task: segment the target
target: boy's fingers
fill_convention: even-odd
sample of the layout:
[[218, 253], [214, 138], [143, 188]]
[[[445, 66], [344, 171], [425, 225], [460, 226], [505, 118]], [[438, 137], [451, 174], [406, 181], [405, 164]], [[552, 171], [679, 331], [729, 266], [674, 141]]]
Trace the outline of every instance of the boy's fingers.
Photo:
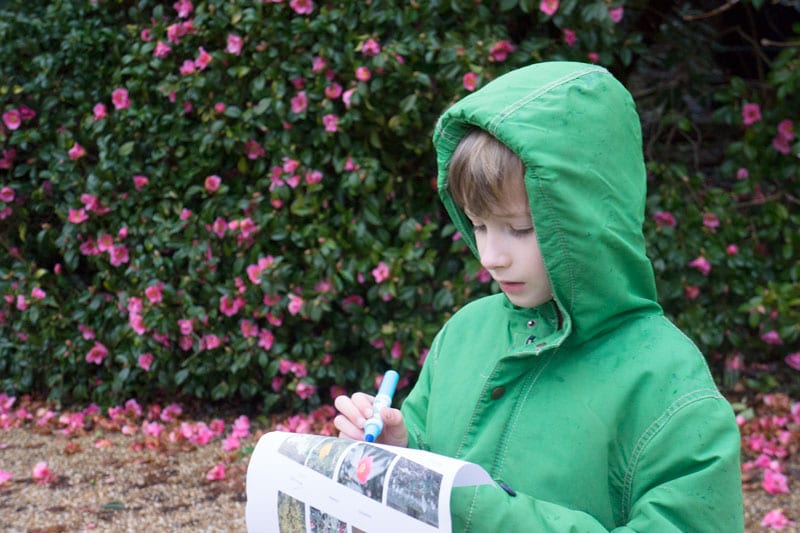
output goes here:
[[339, 437], [348, 438], [354, 440], [362, 440], [364, 434], [362, 430], [353, 425], [347, 417], [341, 414], [334, 417], [334, 425], [339, 431]]

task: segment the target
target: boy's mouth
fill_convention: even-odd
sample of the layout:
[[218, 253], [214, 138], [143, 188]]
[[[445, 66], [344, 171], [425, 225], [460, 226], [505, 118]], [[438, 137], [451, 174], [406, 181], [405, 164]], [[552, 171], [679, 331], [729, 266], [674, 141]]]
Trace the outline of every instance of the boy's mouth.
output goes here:
[[508, 293], [512, 294], [520, 292], [523, 289], [525, 284], [521, 282], [498, 281], [499, 286], [504, 293]]

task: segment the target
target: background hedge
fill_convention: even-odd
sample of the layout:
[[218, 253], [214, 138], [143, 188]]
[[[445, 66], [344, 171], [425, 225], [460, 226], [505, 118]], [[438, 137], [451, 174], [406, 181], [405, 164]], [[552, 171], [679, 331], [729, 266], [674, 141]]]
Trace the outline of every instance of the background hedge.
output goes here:
[[58, 402], [112, 401], [178, 397], [245, 402], [270, 411], [309, 408], [344, 390], [370, 389], [385, 367], [397, 368], [411, 382], [440, 323], [462, 304], [496, 289], [456, 236], [436, 198], [430, 134], [444, 107], [506, 71], [536, 61], [562, 59], [597, 62], [609, 68], [634, 93], [643, 122], [650, 183], [646, 232], [666, 312], [702, 346], [722, 384], [731, 387], [745, 378], [765, 389], [798, 385], [800, 322], [800, 221], [799, 144], [794, 132], [800, 107], [797, 8], [790, 2], [683, 2], [545, 0], [356, 2], [282, 1], [14, 0], [0, 3], [0, 295], [0, 390], [14, 394], [43, 392]]

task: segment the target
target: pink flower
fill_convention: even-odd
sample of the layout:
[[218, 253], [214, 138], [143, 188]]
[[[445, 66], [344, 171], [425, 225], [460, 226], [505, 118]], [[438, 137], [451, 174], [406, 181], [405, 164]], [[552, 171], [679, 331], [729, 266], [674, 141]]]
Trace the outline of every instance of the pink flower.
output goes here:
[[211, 61], [213, 57], [202, 47], [198, 47], [198, 57], [195, 59], [194, 64], [197, 69], [202, 71], [206, 68]]
[[153, 52], [153, 56], [157, 58], [164, 58], [168, 56], [172, 50], [170, 46], [162, 41], [158, 41]]
[[206, 479], [210, 481], [214, 481], [221, 480], [225, 479], [226, 473], [225, 464], [219, 463], [213, 467], [206, 475]]
[[182, 335], [190, 335], [193, 330], [193, 325], [192, 320], [188, 319], [180, 319], [177, 321], [179, 328]]
[[306, 109], [308, 105], [308, 100], [305, 91], [300, 91], [298, 94], [291, 98], [291, 111], [296, 114], [302, 113]]
[[372, 274], [377, 284], [384, 281], [389, 278], [390, 274], [390, 269], [388, 265], [384, 262], [380, 262], [377, 267], [372, 270]]
[[52, 472], [48, 467], [46, 462], [42, 461], [36, 463], [32, 470], [32, 476], [34, 480], [38, 483], [43, 484], [49, 483], [55, 480], [55, 477]]
[[[496, 62], [502, 62], [506, 60], [509, 54], [515, 51], [516, 47], [507, 40], [501, 40], [493, 45], [490, 51], [490, 60]], [[556, 0], [556, 7], [558, 3]]]
[[699, 271], [702, 275], [706, 276], [710, 273], [711, 265], [709, 261], [703, 256], [700, 256], [688, 263], [688, 266], [694, 268]]
[[794, 522], [787, 518], [780, 509], [773, 509], [767, 513], [761, 521], [761, 525], [776, 530], [781, 530], [794, 525]]
[[474, 91], [476, 87], [477, 79], [477, 75], [473, 72], [468, 72], [462, 77], [462, 82], [465, 89], [469, 91]]
[[654, 213], [653, 218], [657, 225], [661, 226], [676, 227], [676, 222], [675, 217], [670, 212], [661, 211]]
[[130, 106], [129, 94], [127, 88], [116, 88], [112, 93], [112, 102], [114, 106], [117, 110], [129, 108]]
[[68, 152], [69, 158], [73, 160], [76, 160], [86, 155], [86, 151], [79, 143], [75, 142]]
[[775, 330], [771, 330], [764, 333], [760, 336], [761, 340], [770, 345], [783, 345], [783, 341], [779, 333]]
[[316, 387], [312, 385], [307, 384], [303, 382], [297, 383], [296, 392], [297, 396], [304, 400], [306, 400], [312, 396], [316, 393]]
[[179, 69], [179, 73], [183, 76], [187, 76], [194, 73], [196, 70], [196, 66], [194, 61], [188, 59], [184, 61]]
[[361, 81], [364, 82], [368, 81], [371, 77], [371, 73], [368, 67], [361, 66], [356, 69], [355, 74], [356, 78]]
[[11, 187], [5, 186], [0, 189], [0, 200], [6, 203], [10, 203], [14, 200], [15, 196], [15, 191]]
[[566, 45], [572, 47], [575, 43], [577, 39], [575, 31], [565, 28], [563, 31], [563, 39]]
[[341, 96], [342, 92], [342, 86], [338, 83], [335, 82], [325, 88], [324, 92], [327, 98], [333, 100]]
[[151, 303], [157, 303], [161, 302], [163, 297], [162, 292], [163, 283], [160, 282], [153, 285], [148, 286], [145, 290], [145, 294]]
[[619, 23], [622, 19], [624, 15], [624, 9], [621, 5], [616, 7], [612, 7], [608, 9], [609, 16], [613, 23]]
[[288, 309], [291, 315], [297, 315], [301, 311], [304, 301], [302, 297], [301, 297], [291, 293], [287, 295], [289, 300]]
[[313, 170], [306, 173], [305, 177], [308, 184], [313, 184], [321, 182], [323, 178], [323, 174], [317, 170]]
[[712, 229], [716, 229], [720, 224], [718, 217], [712, 213], [708, 212], [703, 214], [703, 225], [708, 228]]
[[242, 38], [240, 36], [233, 34], [229, 34], [227, 37], [227, 45], [225, 50], [228, 54], [240, 55], [243, 42]]
[[206, 177], [204, 184], [205, 188], [207, 192], [212, 193], [216, 192], [219, 188], [221, 184], [221, 180], [220, 176], [214, 175]]
[[356, 90], [356, 88], [352, 88], [345, 91], [342, 96], [342, 100], [348, 110], [351, 106], [351, 99], [353, 94]]
[[228, 452], [236, 450], [240, 448], [240, 440], [233, 436], [229, 436], [224, 439], [222, 445], [223, 451]]
[[219, 113], [223, 113], [226, 109], [226, 104], [222, 102], [219, 102], [215, 103], [214, 108], [215, 112]]
[[313, 0], [290, 0], [290, 7], [298, 14], [304, 15], [311, 14], [314, 8]]
[[12, 479], [13, 475], [11, 472], [0, 469], [0, 485], [1, 485], [7, 482]]
[[229, 317], [234, 315], [238, 313], [244, 306], [245, 302], [243, 298], [239, 297], [233, 298], [227, 295], [223, 295], [220, 299], [219, 308], [222, 313]]
[[322, 71], [327, 67], [327, 63], [324, 57], [318, 56], [314, 56], [312, 59], [312, 72], [316, 74]]
[[761, 120], [762, 117], [759, 105], [755, 103], [745, 103], [742, 110], [743, 123], [745, 126], [749, 126]]
[[133, 178], [134, 186], [137, 191], [141, 191], [144, 187], [148, 185], [149, 181], [147, 177], [143, 175], [134, 175]]
[[796, 370], [800, 371], [800, 352], [796, 352], [790, 354], [785, 357], [785, 361], [787, 365]]
[[143, 435], [148, 436], [154, 437], [158, 438], [165, 429], [164, 425], [156, 421], [150, 422], [146, 421], [142, 423], [142, 431]]
[[101, 343], [96, 340], [94, 346], [87, 352], [86, 357], [86, 361], [92, 363], [99, 365], [103, 363], [104, 359], [108, 356], [108, 349]]
[[205, 349], [209, 350], [217, 348], [221, 346], [221, 341], [217, 335], [213, 334], [206, 334], [201, 339], [201, 349], [205, 348]]
[[21, 115], [18, 109], [11, 109], [3, 114], [2, 117], [3, 121], [10, 131], [16, 130], [20, 127], [21, 123]]
[[380, 53], [381, 47], [379, 43], [373, 39], [370, 38], [362, 44], [361, 51], [365, 56], [374, 56]]
[[104, 103], [97, 103], [93, 108], [93, 120], [95, 122], [107, 117], [107, 109]]
[[119, 266], [129, 261], [129, 256], [127, 248], [123, 245], [119, 245], [112, 248], [110, 255], [110, 262], [112, 266]]
[[154, 360], [154, 356], [148, 352], [138, 356], [138, 363], [139, 367], [146, 371], [149, 371]]
[[368, 455], [363, 457], [358, 463], [356, 469], [356, 477], [359, 482], [363, 485], [367, 482], [370, 476], [371, 470], [373, 463], [373, 457]]
[[596, 64], [599, 62], [599, 54], [595, 52], [590, 52], [586, 55], [591, 63]]
[[322, 121], [326, 132], [333, 133], [338, 131], [338, 122], [339, 118], [334, 114], [327, 114], [323, 116]]
[[737, 180], [744, 180], [748, 179], [749, 175], [749, 172], [747, 168], [742, 167], [737, 170], [736, 177]]
[[251, 139], [246, 142], [245, 147], [245, 153], [249, 160], [257, 160], [265, 155], [265, 150], [256, 140]]
[[31, 297], [38, 300], [45, 299], [46, 295], [45, 291], [38, 287], [35, 287], [31, 292]]
[[772, 144], [773, 148], [780, 153], [787, 155], [791, 153], [791, 147], [786, 139], [780, 136], [773, 137]]
[[771, 494], [777, 494], [779, 493], [788, 494], [789, 490], [786, 476], [767, 468], [764, 472], [764, 479], [762, 483], [764, 490]]
[[735, 244], [731, 244], [727, 246], [726, 250], [726, 254], [730, 256], [737, 255], [739, 250], [737, 245]]
[[190, 0], [179, 0], [173, 4], [174, 9], [178, 12], [178, 18], [187, 18], [191, 13], [193, 9], [193, 6]]
[[559, 7], [559, 0], [542, 0], [539, 7], [542, 12], [549, 16], [554, 15], [557, 11]]

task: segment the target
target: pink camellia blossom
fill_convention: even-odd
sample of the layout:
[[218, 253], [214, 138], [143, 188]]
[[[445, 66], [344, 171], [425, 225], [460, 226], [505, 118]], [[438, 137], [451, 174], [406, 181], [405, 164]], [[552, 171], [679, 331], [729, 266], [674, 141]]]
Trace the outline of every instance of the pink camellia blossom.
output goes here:
[[318, 170], [311, 170], [305, 174], [306, 182], [309, 184], [313, 184], [321, 182], [323, 178], [323, 174]]
[[237, 314], [244, 306], [245, 302], [243, 298], [239, 297], [234, 298], [228, 295], [223, 295], [220, 299], [219, 306], [219, 310], [228, 317], [233, 316]]
[[75, 142], [70, 150], [69, 148], [68, 155], [71, 160], [76, 160], [86, 155], [86, 151], [79, 143]]
[[273, 345], [274, 341], [274, 334], [270, 330], [264, 329], [259, 330], [259, 338], [258, 345], [265, 350], [270, 350]]
[[316, 386], [312, 385], [303, 382], [297, 383], [296, 392], [297, 396], [304, 400], [308, 399], [316, 393]]
[[720, 223], [719, 218], [715, 214], [710, 212], [706, 212], [703, 216], [703, 225], [708, 228], [713, 230], [719, 227]]
[[162, 289], [163, 285], [162, 281], [157, 283], [149, 286], [145, 289], [145, 294], [148, 299], [151, 303], [158, 303], [162, 301], [163, 297]]
[[46, 296], [46, 292], [40, 288], [36, 287], [32, 289], [31, 293], [31, 297], [35, 299], [40, 300], [44, 299]]
[[16, 300], [16, 308], [21, 311], [25, 311], [28, 307], [28, 303], [24, 295], [17, 295]]
[[217, 463], [206, 475], [206, 480], [213, 481], [224, 480], [226, 476], [226, 472], [225, 465], [221, 463]]
[[112, 102], [114, 106], [117, 110], [125, 109], [130, 107], [130, 103], [128, 90], [125, 88], [116, 88], [112, 93]]
[[221, 177], [217, 175], [210, 175], [205, 178], [204, 185], [205, 189], [210, 193], [215, 193], [219, 188], [221, 184]]
[[355, 75], [357, 79], [363, 82], [369, 81], [371, 77], [371, 73], [370, 69], [364, 66], [360, 66], [355, 70]]
[[193, 323], [191, 319], [179, 319], [177, 322], [180, 331], [182, 335], [190, 335], [193, 331]]
[[197, 69], [201, 71], [205, 69], [209, 65], [213, 58], [203, 47], [198, 47], [198, 57], [194, 60], [194, 64]]
[[327, 98], [333, 100], [341, 96], [342, 92], [342, 86], [338, 83], [335, 82], [325, 88], [324, 93]]
[[756, 103], [745, 103], [743, 106], [742, 113], [743, 123], [745, 126], [749, 126], [761, 120], [762, 117], [759, 105]]
[[207, 334], [202, 337], [201, 342], [201, 348], [208, 350], [215, 349], [221, 346], [222, 342], [218, 336], [214, 334]]
[[312, 72], [316, 74], [323, 71], [327, 66], [327, 62], [325, 58], [320, 56], [314, 56], [312, 59]]
[[735, 244], [731, 244], [726, 247], [726, 254], [730, 256], [737, 255], [739, 251], [739, 247]]
[[575, 31], [571, 29], [565, 28], [563, 31], [563, 40], [567, 46], [572, 47], [577, 42], [577, 37]]
[[191, 0], [178, 0], [172, 5], [176, 11], [179, 18], [186, 18], [190, 15], [193, 10], [193, 6]]
[[540, 3], [539, 9], [544, 13], [549, 16], [554, 15], [557, 11], [559, 7], [559, 0], [542, 0]]
[[13, 478], [13, 474], [11, 472], [0, 469], [0, 485], [1, 485], [9, 481]]
[[88, 215], [84, 209], [73, 209], [69, 208], [68, 221], [74, 224], [79, 224], [88, 220]]
[[220, 113], [224, 113], [227, 107], [225, 103], [223, 102], [219, 102], [215, 103], [214, 108], [215, 112]]
[[767, 493], [774, 494], [788, 494], [789, 492], [787, 477], [780, 473], [774, 471], [770, 469], [766, 469], [764, 472], [764, 478], [762, 482], [762, 486]]
[[290, 0], [290, 6], [297, 14], [306, 15], [311, 14], [314, 8], [314, 4], [312, 0]]
[[610, 7], [608, 10], [609, 16], [612, 22], [616, 24], [620, 22], [624, 15], [624, 9], [621, 5], [616, 7]]
[[249, 139], [245, 144], [245, 153], [248, 159], [252, 160], [256, 160], [264, 156], [266, 152], [263, 146], [253, 139]]
[[384, 262], [380, 262], [377, 267], [372, 270], [372, 274], [377, 284], [384, 281], [389, 278], [390, 274], [390, 269], [388, 265]]
[[119, 266], [129, 261], [129, 256], [128, 249], [124, 245], [120, 245], [112, 248], [110, 252], [110, 262], [112, 266]]
[[676, 227], [676, 220], [673, 214], [669, 212], [662, 211], [658, 211], [653, 214], [653, 219], [658, 226]]
[[0, 201], [7, 203], [11, 203], [15, 198], [15, 193], [14, 189], [8, 186], [5, 186], [0, 189]]
[[785, 360], [786, 364], [795, 370], [800, 371], [800, 352], [796, 352], [790, 354], [786, 356], [784, 360]]
[[152, 39], [152, 33], [150, 28], [146, 28], [140, 31], [140, 39], [144, 42], [150, 42]]
[[2, 158], [0, 158], [0, 169], [10, 169], [13, 163], [13, 161], [16, 155], [16, 149], [12, 148], [8, 149], [2, 149]]
[[588, 52], [587, 57], [591, 63], [596, 64], [599, 62], [599, 54], [595, 52]]
[[103, 344], [96, 340], [94, 345], [89, 351], [86, 355], [86, 361], [92, 363], [99, 365], [103, 363], [104, 359], [108, 356], [108, 350]]
[[374, 56], [380, 53], [381, 47], [379, 43], [373, 39], [370, 38], [362, 44], [361, 49], [362, 54], [366, 56]]
[[234, 451], [240, 448], [241, 443], [239, 439], [233, 436], [227, 436], [223, 441], [222, 445], [223, 451], [228, 452]]
[[334, 133], [338, 131], [338, 122], [339, 118], [334, 114], [327, 114], [322, 117], [322, 121], [324, 126], [325, 131], [330, 133]]
[[187, 76], [193, 74], [197, 69], [194, 61], [187, 59], [182, 64], [179, 69], [179, 73], [183, 76]]
[[305, 91], [301, 91], [292, 97], [290, 102], [291, 106], [291, 111], [296, 114], [300, 114], [306, 109], [308, 105], [308, 101], [307, 96]]
[[288, 296], [289, 301], [288, 308], [290, 314], [294, 316], [298, 314], [301, 311], [304, 301], [302, 297], [290, 293]]
[[2, 119], [6, 126], [10, 130], [16, 130], [20, 127], [22, 118], [19, 110], [15, 109], [11, 109], [2, 114]]
[[45, 484], [53, 482], [55, 479], [55, 477], [45, 461], [40, 461], [33, 466], [32, 472], [32, 476], [35, 481], [40, 484]]
[[134, 175], [133, 178], [134, 186], [137, 191], [140, 191], [149, 184], [149, 180], [146, 176], [142, 175]]
[[780, 335], [775, 329], [769, 331], [764, 333], [760, 335], [761, 340], [767, 344], [772, 345], [783, 345], [783, 340]]
[[477, 75], [473, 72], [468, 72], [462, 77], [462, 82], [465, 89], [469, 91], [474, 91], [476, 87], [477, 81]]
[[709, 261], [703, 256], [700, 256], [695, 259], [689, 262], [687, 265], [699, 271], [702, 275], [706, 276], [710, 273], [711, 265]]
[[159, 40], [156, 45], [153, 51], [153, 56], [157, 58], [164, 58], [168, 56], [172, 50], [169, 44], [163, 42]]
[[501, 40], [493, 45], [490, 50], [490, 61], [497, 62], [502, 62], [506, 60], [509, 54], [515, 51], [516, 47], [507, 40]]
[[770, 528], [774, 530], [782, 530], [788, 527], [792, 527], [795, 523], [787, 518], [780, 509], [773, 509], [764, 516], [761, 522], [761, 526]]
[[736, 177], [737, 180], [745, 180], [749, 178], [749, 170], [746, 168], [742, 167], [737, 170]]
[[700, 288], [697, 286], [689, 285], [684, 288], [684, 293], [687, 299], [692, 300], [696, 300], [700, 293]]
[[242, 47], [243, 41], [241, 37], [235, 34], [229, 34], [227, 37], [227, 45], [225, 51], [230, 54], [236, 55], [240, 55]]
[[356, 91], [356, 88], [352, 88], [347, 90], [342, 94], [342, 100], [345, 105], [345, 106], [348, 110], [351, 106], [351, 101], [353, 93]]
[[103, 119], [107, 117], [107, 109], [104, 103], [97, 103], [93, 108], [93, 121], [98, 121]]
[[150, 352], [144, 353], [138, 356], [138, 366], [144, 370], [149, 371], [154, 360], [154, 356]]
[[211, 231], [216, 234], [219, 238], [223, 238], [227, 232], [228, 226], [224, 219], [217, 217], [212, 225]]

